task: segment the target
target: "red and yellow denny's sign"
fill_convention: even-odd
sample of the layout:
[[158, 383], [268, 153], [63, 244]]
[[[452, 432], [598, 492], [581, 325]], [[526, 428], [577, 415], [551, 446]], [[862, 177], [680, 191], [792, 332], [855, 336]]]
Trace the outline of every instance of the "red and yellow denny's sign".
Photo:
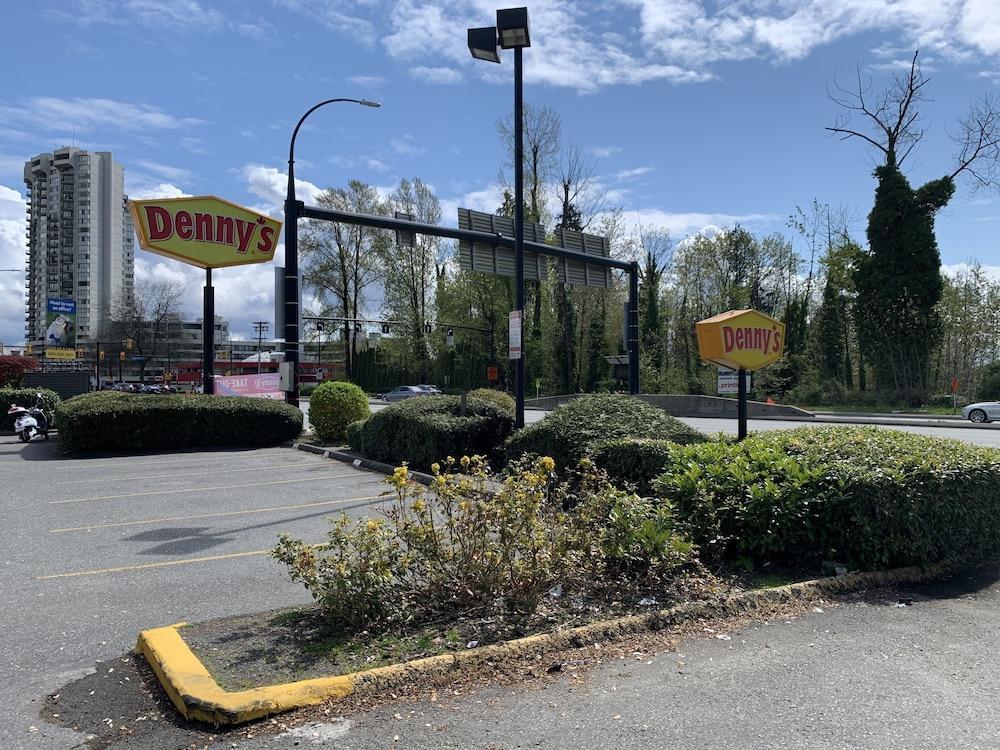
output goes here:
[[214, 268], [272, 261], [282, 222], [211, 195], [180, 198], [152, 200], [131, 200], [129, 204], [140, 243], [144, 249], [203, 268]]
[[726, 312], [696, 323], [696, 330], [701, 358], [734, 370], [742, 368], [749, 371], [757, 370], [780, 359], [783, 353], [785, 333], [785, 324], [757, 310], [746, 309]]

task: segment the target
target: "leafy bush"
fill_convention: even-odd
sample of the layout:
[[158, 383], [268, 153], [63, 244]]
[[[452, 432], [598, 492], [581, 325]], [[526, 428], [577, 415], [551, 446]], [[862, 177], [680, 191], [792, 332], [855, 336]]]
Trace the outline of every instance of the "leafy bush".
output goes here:
[[38, 393], [42, 393], [43, 407], [51, 422], [57, 404], [61, 401], [60, 396], [52, 390], [41, 388], [0, 388], [0, 426], [0, 430], [8, 432], [13, 431], [13, 419], [6, 413], [11, 404], [31, 408], [36, 404], [36, 397]]
[[669, 507], [622, 492], [589, 468], [571, 483], [554, 481], [552, 458], [517, 463], [497, 492], [492, 487], [493, 479], [481, 457], [463, 458], [460, 463], [466, 477], [450, 473], [453, 466], [432, 467], [436, 479], [429, 489], [408, 481], [408, 469], [399, 467], [389, 480], [396, 488], [396, 503], [378, 517], [354, 521], [344, 514], [334, 520], [326, 542], [316, 547], [283, 534], [271, 555], [289, 567], [291, 578], [302, 582], [325, 611], [331, 625], [341, 628], [383, 630], [457, 614], [534, 613], [544, 593], [559, 583], [568, 594], [606, 594], [618, 601], [636, 587], [662, 584], [690, 559], [692, 546], [677, 535]]
[[992, 363], [984, 368], [976, 396], [977, 399], [983, 401], [991, 401], [1000, 400], [1000, 363]]
[[76, 396], [58, 405], [55, 412], [60, 441], [72, 452], [101, 451], [132, 451], [239, 445], [274, 445], [296, 438], [302, 429], [302, 412], [280, 401], [256, 398], [207, 396], [141, 395], [111, 392]]
[[22, 383], [24, 373], [38, 368], [38, 361], [32, 357], [16, 355], [0, 355], [0, 388], [19, 388]]
[[495, 454], [513, 429], [513, 417], [492, 404], [473, 398], [467, 399], [466, 416], [460, 416], [460, 396], [419, 396], [398, 402], [376, 412], [366, 421], [360, 435], [361, 449], [366, 456], [375, 460], [396, 464], [405, 462], [416, 468], [427, 469], [434, 462], [446, 456], [487, 455]]
[[346, 441], [351, 448], [356, 451], [363, 451], [363, 446], [362, 437], [363, 429], [367, 419], [363, 419], [351, 423], [345, 428]]
[[493, 404], [505, 411], [513, 414], [516, 405], [514, 398], [505, 392], [490, 388], [480, 388], [468, 392], [468, 398], [476, 398]]
[[653, 490], [653, 481], [667, 469], [672, 459], [671, 447], [677, 445], [667, 440], [661, 440], [637, 438], [624, 438], [597, 444], [593, 451], [593, 458], [596, 464], [607, 473], [610, 479], [620, 485], [626, 483], [636, 489], [641, 495], [650, 495]]
[[705, 436], [662, 410], [636, 397], [618, 394], [593, 394], [578, 398], [554, 410], [542, 420], [519, 431], [506, 444], [506, 455], [511, 461], [525, 454], [551, 456], [560, 468], [573, 466], [599, 443], [618, 438], [636, 438], [661, 439], [684, 444], [705, 441]]
[[346, 381], [327, 381], [320, 384], [311, 395], [309, 409], [309, 419], [315, 433], [324, 442], [340, 441], [344, 438], [347, 425], [370, 416], [371, 412], [366, 394], [358, 386]]
[[864, 569], [928, 564], [955, 557], [977, 559], [1000, 552], [1000, 452], [959, 442], [873, 428], [839, 428], [829, 427], [758, 433], [737, 444], [715, 443], [671, 447], [668, 467], [654, 483], [657, 494], [669, 502], [706, 559], [717, 560], [738, 558], [794, 564], [812, 564], [827, 559]]
[[319, 384], [317, 383], [305, 383], [299, 385], [299, 393], [300, 397], [311, 397], [312, 393], [315, 391]]

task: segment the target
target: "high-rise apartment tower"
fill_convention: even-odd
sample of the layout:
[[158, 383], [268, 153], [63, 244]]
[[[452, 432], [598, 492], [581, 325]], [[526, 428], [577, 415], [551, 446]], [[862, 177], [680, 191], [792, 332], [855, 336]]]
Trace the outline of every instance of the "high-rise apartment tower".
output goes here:
[[113, 307], [120, 300], [130, 301], [133, 295], [134, 263], [133, 226], [124, 191], [124, 169], [108, 152], [94, 152], [64, 147], [53, 152], [40, 154], [25, 163], [24, 178], [28, 191], [28, 217], [27, 300], [25, 333], [28, 344], [45, 345], [48, 301], [74, 299], [76, 304], [75, 337], [78, 345], [85, 345], [98, 339], [108, 324]]

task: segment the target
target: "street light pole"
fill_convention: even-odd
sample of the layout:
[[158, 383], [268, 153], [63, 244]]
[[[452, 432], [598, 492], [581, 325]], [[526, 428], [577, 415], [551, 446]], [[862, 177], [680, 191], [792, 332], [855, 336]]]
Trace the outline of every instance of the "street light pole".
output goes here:
[[289, 147], [288, 176], [285, 205], [285, 282], [284, 361], [290, 364], [290, 387], [286, 399], [288, 404], [299, 406], [299, 380], [298, 375], [299, 353], [299, 299], [297, 225], [304, 204], [298, 201], [295, 193], [294, 170], [294, 150], [296, 137], [302, 125], [308, 116], [317, 109], [328, 104], [340, 102], [347, 102], [375, 108], [380, 107], [380, 103], [366, 99], [334, 98], [319, 102], [303, 114], [294, 128]]

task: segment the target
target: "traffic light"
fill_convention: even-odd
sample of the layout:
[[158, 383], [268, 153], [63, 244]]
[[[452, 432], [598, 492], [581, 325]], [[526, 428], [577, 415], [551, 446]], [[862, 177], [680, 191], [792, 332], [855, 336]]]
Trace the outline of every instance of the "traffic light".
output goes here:
[[126, 358], [126, 354], [123, 350], [119, 352], [119, 357], [120, 361], [124, 361]]
[[101, 362], [105, 359], [105, 352], [101, 349], [98, 353], [98, 357]]
[[383, 334], [389, 334], [390, 330], [390, 327], [388, 323], [383, 323], [381, 327], [381, 330]]
[[424, 327], [424, 329], [425, 333], [430, 334], [432, 331], [432, 326], [430, 323], [426, 323]]
[[85, 350], [81, 347], [77, 347], [76, 350], [76, 357], [81, 359], [83, 358], [85, 354]]
[[133, 339], [131, 338], [127, 338], [126, 341], [126, 349], [130, 350], [133, 349], [134, 343]]

